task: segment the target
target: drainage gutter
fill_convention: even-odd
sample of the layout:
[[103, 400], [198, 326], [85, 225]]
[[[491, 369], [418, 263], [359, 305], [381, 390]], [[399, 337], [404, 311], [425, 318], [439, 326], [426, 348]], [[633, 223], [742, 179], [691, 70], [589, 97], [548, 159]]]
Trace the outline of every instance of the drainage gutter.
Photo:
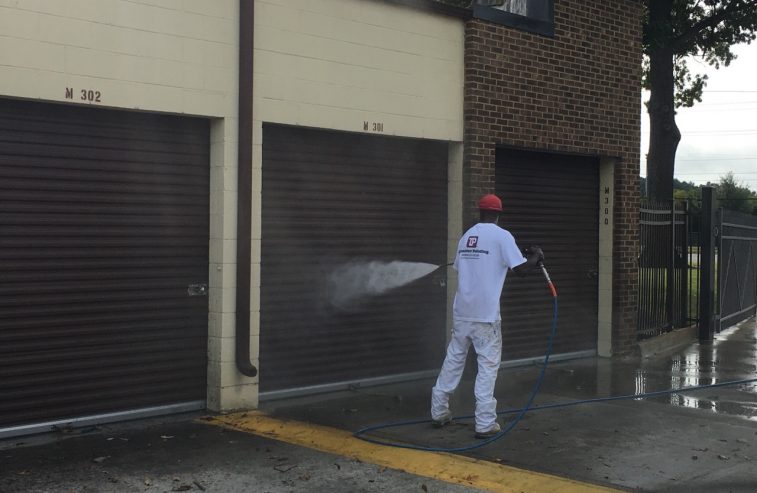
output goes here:
[[256, 377], [259, 370], [251, 363], [250, 338], [250, 287], [251, 265], [251, 201], [252, 179], [252, 137], [253, 115], [253, 61], [254, 39], [254, 0], [239, 0], [239, 73], [238, 96], [238, 188], [237, 215], [237, 269], [235, 345], [235, 357], [237, 369], [245, 376]]

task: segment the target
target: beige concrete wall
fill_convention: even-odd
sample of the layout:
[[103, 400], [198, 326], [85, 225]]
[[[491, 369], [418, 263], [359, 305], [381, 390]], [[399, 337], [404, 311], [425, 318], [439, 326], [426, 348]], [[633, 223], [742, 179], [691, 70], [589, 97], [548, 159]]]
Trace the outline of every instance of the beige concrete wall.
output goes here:
[[602, 158], [600, 164], [599, 211], [599, 222], [598, 226], [599, 234], [598, 321], [598, 338], [597, 351], [599, 355], [607, 357], [612, 356], [612, 316], [613, 284], [613, 254], [614, 232], [614, 203], [615, 167], [619, 160], [612, 158]]
[[[463, 233], [463, 171], [462, 167], [464, 150], [462, 143], [454, 143], [449, 146], [448, 169], [449, 184], [448, 189], [448, 223], [447, 246], [447, 261], [454, 261], [457, 253], [458, 242]], [[446, 270], [447, 278], [447, 342], [449, 342], [453, 325], [453, 305], [456, 292], [458, 279], [457, 272], [452, 266], [447, 266]]]
[[463, 55], [464, 24], [461, 20], [374, 0], [255, 0], [255, 54], [254, 72], [255, 120], [364, 133], [364, 123], [369, 122], [369, 132], [374, 132], [373, 123], [383, 123], [383, 134], [462, 141]]
[[[164, 0], [142, 0], [138, 2], [123, 0], [0, 0], [0, 92], [4, 95], [61, 102], [83, 103], [79, 97], [81, 89], [101, 92], [101, 106], [223, 117], [230, 116], [236, 111], [235, 95], [238, 11], [235, 0], [202, 1]], [[74, 89], [74, 99], [66, 99], [66, 87]]]
[[[208, 406], [212, 409], [243, 407], [256, 403], [257, 392], [254, 384], [241, 390], [234, 366], [234, 316], [236, 244], [238, 23], [238, 0], [0, 0], [0, 97], [23, 98], [69, 104], [85, 104], [114, 108], [204, 116], [211, 118], [211, 196]], [[92, 96], [99, 95], [99, 101], [89, 101], [90, 90]]]
[[[461, 143], [463, 136], [463, 83], [464, 23], [458, 19], [376, 0], [255, 0], [253, 199], [252, 339], [259, 340], [260, 322], [259, 312], [262, 156], [262, 128], [264, 122], [386, 135], [433, 139]], [[450, 235], [457, 236], [461, 227], [460, 210], [462, 198], [462, 145], [452, 144], [450, 154]]]

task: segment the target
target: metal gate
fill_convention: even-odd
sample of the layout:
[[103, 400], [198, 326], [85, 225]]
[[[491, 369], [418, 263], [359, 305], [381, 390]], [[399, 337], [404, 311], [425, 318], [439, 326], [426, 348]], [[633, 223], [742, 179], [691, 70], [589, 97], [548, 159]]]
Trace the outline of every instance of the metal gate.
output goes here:
[[726, 328], [754, 315], [757, 307], [757, 217], [728, 210], [721, 210], [718, 235], [720, 256], [718, 265], [719, 289], [719, 321], [718, 328]]

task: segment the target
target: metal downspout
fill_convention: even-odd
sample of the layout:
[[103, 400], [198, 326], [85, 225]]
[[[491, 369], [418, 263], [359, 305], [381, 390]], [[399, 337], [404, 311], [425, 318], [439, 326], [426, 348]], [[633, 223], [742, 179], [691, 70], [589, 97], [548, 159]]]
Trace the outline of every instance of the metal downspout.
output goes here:
[[258, 369], [251, 363], [250, 340], [250, 294], [251, 256], [251, 217], [253, 94], [254, 7], [254, 0], [239, 0], [239, 64], [238, 107], [238, 161], [237, 248], [235, 354], [236, 365], [239, 372], [248, 377], [257, 377]]

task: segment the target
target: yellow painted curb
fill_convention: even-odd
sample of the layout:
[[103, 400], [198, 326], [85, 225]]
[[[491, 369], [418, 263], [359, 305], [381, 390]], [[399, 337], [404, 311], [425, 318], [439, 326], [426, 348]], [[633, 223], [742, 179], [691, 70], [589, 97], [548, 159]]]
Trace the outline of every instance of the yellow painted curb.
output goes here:
[[407, 472], [416, 475], [497, 493], [543, 493], [610, 492], [618, 490], [573, 480], [452, 454], [420, 451], [376, 445], [356, 438], [349, 432], [317, 425], [273, 418], [259, 412], [254, 411], [207, 418], [204, 422], [223, 426], [277, 440], [351, 458], [385, 467]]

